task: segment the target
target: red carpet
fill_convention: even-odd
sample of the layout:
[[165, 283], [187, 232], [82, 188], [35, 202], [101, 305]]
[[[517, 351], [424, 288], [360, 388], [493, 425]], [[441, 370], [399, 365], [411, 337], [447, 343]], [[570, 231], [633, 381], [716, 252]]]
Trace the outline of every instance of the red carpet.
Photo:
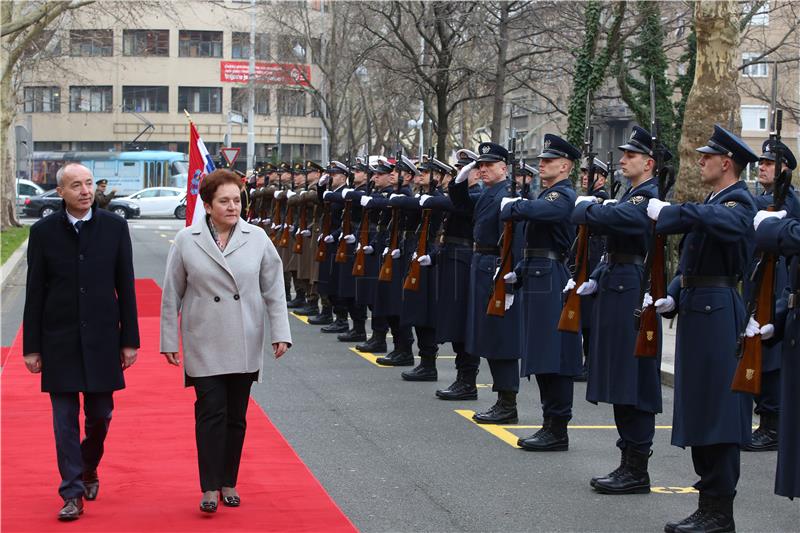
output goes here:
[[216, 515], [205, 515], [198, 510], [200, 496], [194, 439], [193, 390], [182, 387], [182, 370], [168, 365], [158, 351], [158, 287], [149, 279], [137, 284], [140, 311], [141, 350], [138, 362], [126, 373], [127, 389], [115, 394], [115, 412], [100, 469], [101, 488], [97, 501], [87, 502], [85, 514], [75, 523], [60, 523], [55, 518], [62, 501], [57, 492], [59, 480], [48, 396], [40, 392], [39, 377], [27, 373], [21, 358], [21, 336], [17, 335], [2, 373], [2, 532], [88, 531], [95, 532], [265, 532], [315, 532], [356, 531], [354, 527], [253, 400], [250, 404], [247, 433], [238, 488], [243, 500], [241, 508], [220, 507]]

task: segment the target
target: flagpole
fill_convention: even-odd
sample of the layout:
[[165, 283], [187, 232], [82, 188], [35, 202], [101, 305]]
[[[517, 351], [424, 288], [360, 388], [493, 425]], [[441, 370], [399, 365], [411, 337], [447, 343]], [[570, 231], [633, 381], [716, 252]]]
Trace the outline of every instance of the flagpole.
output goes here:
[[184, 107], [184, 110], [183, 110], [186, 116], [190, 123], [192, 123], [193, 122], [191, 117], [187, 110]]

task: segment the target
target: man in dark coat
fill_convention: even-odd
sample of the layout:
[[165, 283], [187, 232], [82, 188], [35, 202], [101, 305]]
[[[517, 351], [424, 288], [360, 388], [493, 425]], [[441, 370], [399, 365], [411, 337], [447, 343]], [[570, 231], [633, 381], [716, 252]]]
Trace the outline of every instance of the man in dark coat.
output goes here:
[[[94, 186], [91, 171], [81, 164], [68, 164], [58, 172], [58, 192], [64, 202], [63, 209], [37, 222], [31, 228], [28, 249], [28, 267], [23, 325], [24, 361], [30, 372], [42, 374], [41, 387], [51, 398], [59, 470], [62, 478], [59, 491], [65, 503], [58, 515], [60, 520], [76, 520], [83, 511], [83, 498], [96, 499], [99, 487], [97, 468], [102, 456], [113, 407], [113, 391], [125, 388], [123, 371], [135, 362], [139, 339], [130, 235], [124, 219], [98, 208], [94, 202]], [[79, 392], [84, 395], [85, 439], [80, 441], [79, 409]]]

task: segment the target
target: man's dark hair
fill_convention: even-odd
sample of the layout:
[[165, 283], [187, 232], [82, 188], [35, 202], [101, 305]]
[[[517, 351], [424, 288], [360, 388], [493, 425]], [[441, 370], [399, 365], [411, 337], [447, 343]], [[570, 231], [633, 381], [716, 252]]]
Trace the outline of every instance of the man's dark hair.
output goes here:
[[202, 181], [199, 191], [199, 195], [204, 203], [211, 204], [214, 196], [219, 187], [226, 184], [234, 184], [241, 190], [243, 185], [239, 176], [235, 173], [226, 169], [217, 169], [208, 174]]

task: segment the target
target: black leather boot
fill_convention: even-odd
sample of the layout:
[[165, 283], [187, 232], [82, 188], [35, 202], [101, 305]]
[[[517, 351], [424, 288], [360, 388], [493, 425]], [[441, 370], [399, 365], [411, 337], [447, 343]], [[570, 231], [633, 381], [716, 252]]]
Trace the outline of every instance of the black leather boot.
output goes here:
[[527, 451], [567, 451], [569, 442], [568, 438], [567, 429], [568, 418], [563, 418], [554, 417], [546, 419], [541, 430], [530, 437], [518, 441], [518, 445], [523, 449]]
[[411, 370], [402, 372], [401, 375], [402, 379], [408, 381], [424, 381], [429, 382], [438, 380], [438, 373], [436, 367], [435, 357], [421, 357], [421, 361], [419, 365]]
[[483, 424], [514, 424], [518, 423], [518, 416], [516, 402], [516, 392], [504, 391], [498, 391], [498, 400], [493, 406], [486, 411], [479, 413], [475, 413], [472, 418], [476, 423]]
[[607, 475], [603, 476], [592, 477], [590, 481], [590, 486], [594, 487], [598, 480], [608, 480], [614, 478], [619, 475], [625, 466], [626, 461], [627, 457], [626, 449], [624, 447], [621, 451], [621, 456], [620, 465], [614, 470]]
[[287, 302], [287, 308], [292, 309], [297, 309], [302, 308], [306, 306], [305, 297], [305, 291], [301, 290], [297, 290], [296, 297], [288, 301]]
[[373, 330], [372, 335], [365, 343], [356, 345], [356, 349], [362, 352], [375, 353], [385, 353], [387, 350], [386, 338], [387, 332], [382, 330], [382, 332]]
[[375, 359], [377, 364], [385, 366], [414, 366], [414, 357], [410, 350], [400, 348], [396, 348], [386, 356]]
[[341, 342], [361, 342], [366, 341], [366, 337], [365, 326], [364, 322], [356, 322], [354, 319], [354, 327], [350, 330], [337, 336], [337, 340]]
[[733, 501], [735, 495], [723, 496], [712, 496], [700, 493], [698, 509], [691, 515], [682, 521], [675, 523], [671, 522], [666, 524], [664, 532], [671, 533], [735, 533], [735, 524], [733, 514]]
[[321, 328], [321, 333], [344, 333], [349, 331], [349, 323], [346, 315], [338, 315], [333, 323], [330, 324]]
[[315, 316], [320, 314], [319, 305], [318, 300], [316, 300], [307, 302], [305, 306], [301, 308], [294, 310], [294, 314], [302, 316]]
[[626, 449], [622, 469], [616, 476], [610, 476], [606, 478], [601, 478], [596, 481], [594, 487], [597, 492], [603, 494], [645, 494], [650, 492], [650, 480], [648, 472], [648, 463], [650, 452], [642, 452], [632, 449]]
[[751, 443], [744, 447], [744, 451], [773, 451], [778, 449], [778, 415], [775, 413], [763, 413], [760, 417], [760, 422], [759, 426], [752, 434]]
[[443, 400], [477, 400], [477, 395], [476, 380], [477, 372], [472, 372], [458, 371], [456, 381], [447, 388], [437, 390], [435, 394], [439, 398]]
[[322, 310], [319, 314], [308, 319], [308, 323], [314, 325], [322, 325], [329, 324], [333, 323], [332, 308], [329, 306], [323, 306]]

